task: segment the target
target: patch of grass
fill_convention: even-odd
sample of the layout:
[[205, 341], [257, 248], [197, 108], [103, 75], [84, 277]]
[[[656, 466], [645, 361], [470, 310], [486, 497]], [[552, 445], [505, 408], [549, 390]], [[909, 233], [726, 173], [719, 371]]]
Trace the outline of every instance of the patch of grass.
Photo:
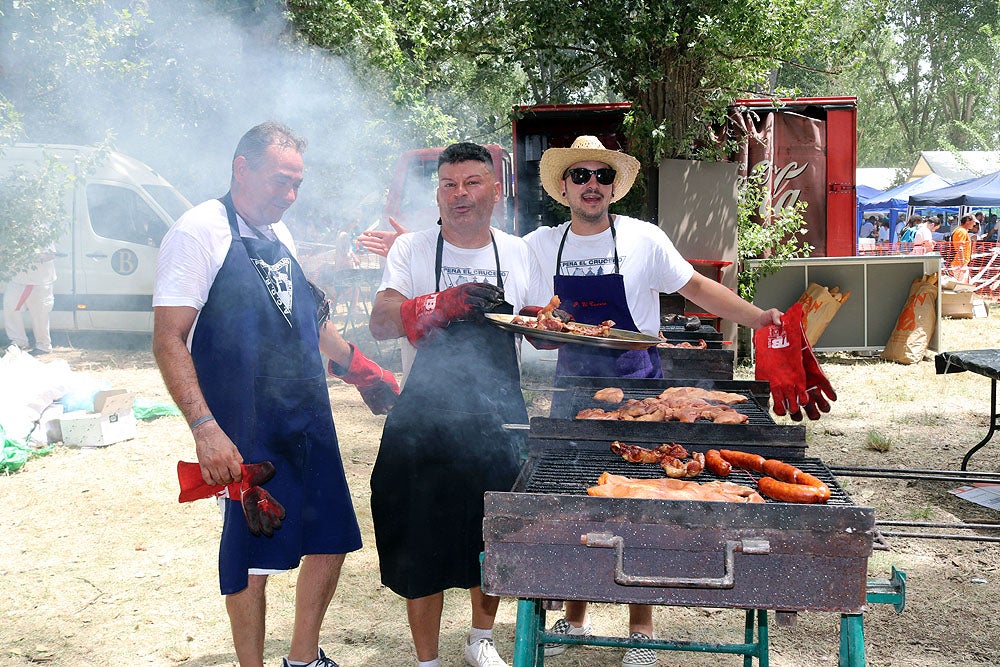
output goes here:
[[874, 430], [870, 430], [867, 435], [865, 441], [865, 448], [874, 451], [881, 453], [885, 453], [891, 450], [893, 444], [892, 439]]
[[910, 518], [917, 520], [926, 520], [930, 519], [933, 513], [932, 507], [928, 506], [924, 506], [919, 508], [914, 508], [910, 513]]

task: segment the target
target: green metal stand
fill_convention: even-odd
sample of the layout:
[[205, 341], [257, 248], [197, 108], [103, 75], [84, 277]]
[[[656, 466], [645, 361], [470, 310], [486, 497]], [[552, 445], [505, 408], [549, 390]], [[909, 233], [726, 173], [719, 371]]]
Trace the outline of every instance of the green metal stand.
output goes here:
[[637, 641], [623, 638], [596, 636], [571, 636], [560, 634], [551, 634], [544, 631], [545, 613], [541, 600], [529, 599], [519, 599], [515, 635], [513, 667], [544, 667], [544, 644], [550, 643], [628, 648], [645, 648], [658, 650], [740, 655], [744, 655], [744, 667], [751, 667], [753, 658], [757, 658], [759, 667], [769, 667], [767, 615], [767, 610], [746, 610], [746, 616], [743, 643], [719, 643], [657, 640]]
[[[866, 667], [863, 619], [862, 614], [842, 614], [840, 626], [840, 646], [838, 667]], [[866, 602], [871, 603], [893, 605], [897, 613], [901, 613], [905, 605], [905, 573], [892, 567], [890, 580], [868, 580]]]
[[[540, 599], [519, 599], [516, 620], [513, 667], [544, 667], [544, 647], [546, 643], [573, 645], [586, 645], [625, 648], [646, 648], [656, 650], [743, 655], [743, 667], [752, 667], [754, 657], [759, 667], [769, 667], [769, 653], [768, 614], [766, 610], [745, 609], [744, 643], [721, 643], [659, 640], [637, 641], [621, 638], [597, 636], [572, 636], [545, 632], [545, 612]], [[841, 614], [839, 667], [866, 667], [863, 619], [863, 614]], [[866, 601], [871, 604], [893, 604], [897, 613], [902, 613], [905, 603], [905, 573], [893, 567], [890, 580], [868, 580]]]

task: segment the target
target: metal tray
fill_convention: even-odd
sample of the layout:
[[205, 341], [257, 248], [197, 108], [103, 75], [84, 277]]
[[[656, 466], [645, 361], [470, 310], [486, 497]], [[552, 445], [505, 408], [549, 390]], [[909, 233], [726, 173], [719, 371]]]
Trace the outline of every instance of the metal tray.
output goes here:
[[[513, 332], [532, 337], [557, 342], [579, 344], [612, 349], [644, 349], [658, 345], [661, 341], [658, 337], [636, 332], [612, 328], [608, 337], [589, 336], [571, 333], [551, 331], [513, 324], [512, 320], [518, 316], [492, 313], [486, 313], [485, 318], [496, 326]], [[531, 320], [535, 318], [521, 317], [525, 320]]]

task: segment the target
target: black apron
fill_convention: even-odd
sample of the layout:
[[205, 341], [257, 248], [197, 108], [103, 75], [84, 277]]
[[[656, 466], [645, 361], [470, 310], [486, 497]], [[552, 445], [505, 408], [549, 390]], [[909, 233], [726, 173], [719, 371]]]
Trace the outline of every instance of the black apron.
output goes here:
[[[471, 588], [481, 585], [479, 555], [483, 549], [484, 491], [510, 491], [519, 470], [518, 438], [501, 427], [505, 423], [527, 423], [527, 414], [520, 386], [514, 335], [485, 322], [461, 321], [451, 323], [418, 351], [399, 398], [387, 417], [371, 480], [371, 502], [382, 583], [404, 598], [419, 598], [451, 588]], [[440, 291], [443, 240], [439, 232], [435, 265], [436, 291]], [[498, 252], [494, 240], [498, 287], [503, 287]], [[506, 304], [494, 312], [512, 313], [512, 308]]]
[[343, 554], [361, 548], [361, 536], [344, 474], [318, 342], [316, 303], [298, 263], [278, 240], [241, 238], [231, 196], [223, 197], [232, 236], [231, 245], [198, 318], [192, 342], [192, 355], [202, 391], [213, 416], [238, 448], [246, 463], [273, 462], [277, 474], [264, 486], [287, 510], [286, 520], [272, 538], [251, 536], [239, 502], [226, 500], [219, 561], [221, 591], [225, 596], [247, 588], [249, 568], [284, 570], [296, 567], [304, 554]]
[[[623, 276], [619, 272], [619, 264], [614, 223], [610, 222], [610, 230], [614, 247], [614, 273], [590, 276], [561, 276], [561, 257], [570, 226], [565, 231], [559, 246], [555, 265], [554, 292], [561, 300], [560, 308], [571, 314], [577, 322], [595, 325], [607, 320], [615, 321], [614, 328], [639, 332], [628, 308]], [[627, 378], [662, 378], [662, 369], [657, 346], [639, 350], [619, 350], [582, 345], [566, 344], [559, 349], [556, 376], [618, 377]]]

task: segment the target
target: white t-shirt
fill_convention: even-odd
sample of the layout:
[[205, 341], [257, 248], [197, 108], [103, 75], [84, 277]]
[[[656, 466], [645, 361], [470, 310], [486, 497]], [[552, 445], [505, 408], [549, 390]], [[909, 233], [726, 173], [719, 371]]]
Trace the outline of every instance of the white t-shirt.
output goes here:
[[923, 223], [916, 228], [913, 242], [916, 244], [925, 241], [933, 241], [932, 234], [927, 224], [928, 223]]
[[[617, 244], [620, 272], [623, 276], [628, 308], [637, 327], [643, 334], [658, 335], [660, 323], [660, 305], [659, 294], [676, 292], [690, 281], [694, 273], [694, 267], [683, 258], [663, 231], [655, 225], [632, 218], [618, 215], [613, 218], [617, 238], [613, 241], [610, 229], [595, 235], [581, 236], [569, 231], [562, 253], [560, 275], [593, 275], [599, 272], [614, 273], [614, 251]], [[570, 221], [555, 227], [541, 227], [523, 238], [535, 253], [542, 268], [550, 295], [553, 290], [553, 277], [560, 243]]]
[[[440, 283], [436, 285], [434, 272], [437, 240], [439, 228], [435, 228], [404, 234], [398, 237], [390, 249], [379, 290], [394, 289], [408, 299], [442, 290], [469, 282], [487, 282], [496, 285], [496, 257], [491, 243], [476, 249], [463, 249], [444, 242]], [[505, 301], [512, 305], [515, 313], [526, 305], [545, 305], [551, 297], [550, 281], [546, 280], [536, 259], [524, 240], [496, 229], [492, 229], [500, 260]], [[401, 344], [404, 377], [408, 374], [417, 350], [403, 337]]]
[[[228, 253], [232, 239], [225, 207], [219, 200], [212, 199], [195, 206], [182, 215], [163, 238], [159, 251], [154, 285], [153, 306], [189, 306], [200, 310], [206, 302], [212, 285]], [[260, 230], [268, 238], [279, 240], [295, 258], [296, 249], [289, 230], [281, 221]], [[256, 237], [243, 219], [237, 216], [241, 237]]]

